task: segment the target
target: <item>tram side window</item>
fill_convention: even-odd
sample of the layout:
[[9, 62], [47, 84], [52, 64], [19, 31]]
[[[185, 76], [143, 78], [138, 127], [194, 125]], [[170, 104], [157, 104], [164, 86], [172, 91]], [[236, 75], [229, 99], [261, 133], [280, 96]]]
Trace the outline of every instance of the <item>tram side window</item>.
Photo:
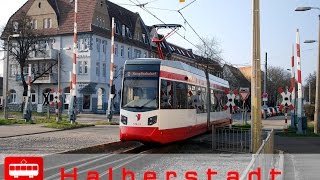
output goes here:
[[174, 104], [174, 109], [187, 109], [187, 98], [188, 100], [187, 93], [187, 85], [184, 83], [178, 82], [174, 82], [174, 96], [173, 100]]
[[196, 101], [196, 94], [197, 96], [196, 91], [196, 87], [192, 85], [188, 85], [188, 109], [196, 109], [196, 104], [195, 99]]
[[225, 103], [226, 105], [226, 100], [222, 100], [226, 98], [226, 97], [223, 92], [214, 90], [214, 96], [216, 100], [215, 101], [216, 103], [214, 107], [214, 111], [218, 112], [219, 111], [223, 111], [223, 107]]
[[165, 80], [161, 80], [161, 99], [160, 97], [161, 104], [160, 102], [161, 109], [172, 109], [173, 107], [172, 97], [173, 95], [173, 82], [171, 81]]
[[210, 89], [210, 96], [211, 100], [210, 104], [211, 102], [210, 112], [215, 112], [215, 107], [217, 103], [216, 100], [218, 99], [214, 96], [214, 92], [213, 89]]
[[201, 92], [201, 96], [202, 102], [201, 100], [202, 104], [202, 112], [206, 112], [207, 110], [207, 102], [206, 104], [207, 95], [206, 88], [202, 88]]

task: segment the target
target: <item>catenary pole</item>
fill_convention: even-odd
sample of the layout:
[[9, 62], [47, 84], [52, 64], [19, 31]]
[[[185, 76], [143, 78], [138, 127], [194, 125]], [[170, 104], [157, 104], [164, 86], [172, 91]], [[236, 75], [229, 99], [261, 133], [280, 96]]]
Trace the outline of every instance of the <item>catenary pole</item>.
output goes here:
[[252, 142], [251, 147], [252, 153], [256, 153], [262, 142], [261, 137], [261, 68], [260, 45], [260, 5], [259, 0], [253, 0], [253, 45], [252, 64], [251, 91], [252, 97], [251, 101], [252, 101], [251, 110], [252, 108], [251, 115], [252, 118], [251, 123], [251, 138]]
[[319, 116], [320, 104], [319, 106], [320, 100], [319, 101], [320, 95], [320, 62], [320, 16], [319, 14], [319, 19], [318, 36], [318, 54], [317, 69], [316, 86], [315, 110], [314, 121], [314, 133], [317, 134], [319, 133], [320, 118]]

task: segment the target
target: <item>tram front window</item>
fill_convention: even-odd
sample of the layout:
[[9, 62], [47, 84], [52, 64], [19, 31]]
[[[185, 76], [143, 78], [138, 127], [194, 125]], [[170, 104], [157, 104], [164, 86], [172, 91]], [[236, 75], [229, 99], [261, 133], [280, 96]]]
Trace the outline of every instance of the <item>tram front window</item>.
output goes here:
[[124, 81], [123, 91], [122, 104], [122, 108], [130, 110], [137, 109], [138, 111], [141, 110], [151, 110], [158, 109], [158, 80], [150, 79], [130, 78], [126, 78]]

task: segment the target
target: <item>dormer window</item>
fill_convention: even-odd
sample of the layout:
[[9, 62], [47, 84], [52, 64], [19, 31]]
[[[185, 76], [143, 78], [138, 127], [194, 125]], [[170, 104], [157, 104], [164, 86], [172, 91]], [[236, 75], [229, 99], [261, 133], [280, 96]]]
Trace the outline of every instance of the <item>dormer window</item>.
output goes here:
[[122, 36], [125, 37], [125, 29], [126, 31], [125, 25], [122, 25]]
[[146, 45], [147, 44], [147, 40], [146, 39], [145, 34], [142, 34], [143, 41]]
[[120, 32], [119, 27], [118, 23], [115, 23], [115, 33], [118, 34], [120, 33], [119, 30]]
[[18, 22], [14, 21], [13, 24], [13, 32], [18, 32], [19, 24]]
[[128, 27], [126, 29], [128, 37], [131, 39], [132, 39], [131, 33]]

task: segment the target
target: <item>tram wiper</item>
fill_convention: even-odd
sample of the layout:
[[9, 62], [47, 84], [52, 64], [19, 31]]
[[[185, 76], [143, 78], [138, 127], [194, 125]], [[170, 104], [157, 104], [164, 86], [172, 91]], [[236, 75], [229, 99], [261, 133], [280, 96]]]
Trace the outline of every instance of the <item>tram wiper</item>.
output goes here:
[[[157, 99], [157, 97], [154, 98], [148, 101], [141, 106], [138, 106], [139, 109], [145, 108], [145, 104], [146, 105], [153, 101]], [[149, 106], [148, 108], [150, 108]]]

